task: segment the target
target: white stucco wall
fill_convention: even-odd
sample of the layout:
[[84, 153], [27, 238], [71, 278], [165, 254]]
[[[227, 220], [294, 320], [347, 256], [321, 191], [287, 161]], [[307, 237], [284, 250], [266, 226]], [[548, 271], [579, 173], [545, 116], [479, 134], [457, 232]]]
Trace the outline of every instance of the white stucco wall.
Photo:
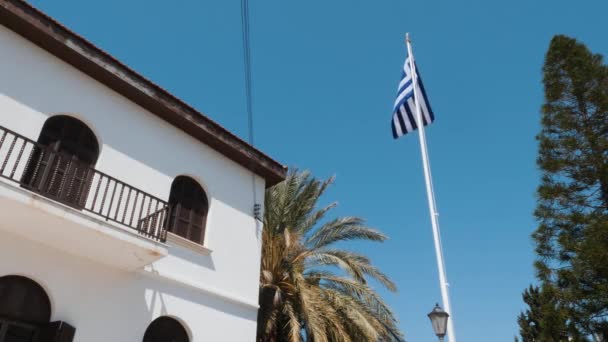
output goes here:
[[[253, 204], [252, 175], [247, 170], [41, 49], [0, 25], [0, 124], [36, 141], [46, 118], [58, 114], [72, 115], [86, 123], [97, 136], [101, 151], [95, 168], [164, 200], [168, 199], [171, 182], [177, 175], [188, 175], [199, 181], [207, 193], [210, 205], [204, 245], [213, 251], [206, 256], [183, 248], [169, 248], [169, 255], [153, 264], [150, 268], [163, 277], [152, 275], [148, 272], [132, 273], [111, 269], [86, 260], [74, 259], [61, 251], [35, 247], [17, 237], [0, 239], [0, 274], [31, 274], [33, 279], [48, 287], [54, 303], [54, 319], [64, 319], [78, 328], [76, 341], [84, 342], [107, 341], [139, 341], [147, 324], [160, 314], [169, 314], [181, 318], [192, 330], [196, 341], [254, 341], [261, 241], [259, 227], [252, 215]], [[125, 335], [102, 338], [101, 332], [116, 324]], [[264, 180], [255, 176], [257, 203], [263, 203]]]
[[153, 319], [159, 316], [176, 316], [191, 334], [191, 341], [254, 341], [256, 312], [237, 305], [229, 305], [224, 301], [191, 288], [184, 287], [169, 281], [165, 281], [135, 273], [117, 270], [71, 256], [37, 243], [24, 243], [24, 239], [8, 234], [3, 234], [0, 244], [0, 261], [0, 274], [12, 274], [26, 276], [37, 282], [45, 289], [51, 300], [52, 312], [52, 320], [62, 320], [76, 327], [75, 342], [132, 342], [141, 341], [146, 328]]

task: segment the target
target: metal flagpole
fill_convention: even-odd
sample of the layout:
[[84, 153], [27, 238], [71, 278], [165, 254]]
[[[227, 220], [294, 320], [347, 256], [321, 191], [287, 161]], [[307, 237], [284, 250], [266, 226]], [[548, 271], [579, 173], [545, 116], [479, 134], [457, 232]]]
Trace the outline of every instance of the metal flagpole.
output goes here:
[[424, 172], [428, 202], [431, 219], [438, 270], [441, 293], [444, 309], [451, 316], [448, 320], [448, 329], [447, 333], [449, 342], [456, 342], [453, 324], [453, 316], [451, 308], [443, 254], [442, 250], [437, 211], [433, 188], [425, 134], [420, 104], [418, 97], [418, 83], [413, 52], [412, 51], [411, 43], [408, 32], [406, 35], [406, 43], [408, 51], [409, 61], [409, 66], [412, 73], [412, 79], [414, 95], [414, 100], [416, 107], [416, 121], [418, 128], [419, 136]]

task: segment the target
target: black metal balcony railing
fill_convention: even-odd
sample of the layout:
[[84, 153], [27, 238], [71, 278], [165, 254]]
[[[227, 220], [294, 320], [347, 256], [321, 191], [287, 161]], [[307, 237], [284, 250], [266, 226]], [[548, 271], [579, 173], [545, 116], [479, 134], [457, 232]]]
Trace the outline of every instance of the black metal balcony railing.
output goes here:
[[74, 208], [92, 213], [102, 218], [136, 230], [138, 233], [158, 241], [166, 241], [169, 209], [168, 203], [160, 199], [95, 169], [71, 156], [51, 149], [1, 126], [0, 127], [0, 177], [16, 182], [26, 189]]

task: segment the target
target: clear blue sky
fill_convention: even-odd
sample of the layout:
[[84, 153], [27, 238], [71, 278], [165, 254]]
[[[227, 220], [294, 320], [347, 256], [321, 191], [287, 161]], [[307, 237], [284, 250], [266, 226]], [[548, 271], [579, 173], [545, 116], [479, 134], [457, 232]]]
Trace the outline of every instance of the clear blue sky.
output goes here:
[[[531, 231], [536, 227], [532, 215], [538, 173], [535, 166], [536, 146], [534, 138], [539, 129], [539, 109], [542, 101], [541, 66], [550, 38], [558, 32], [579, 38], [595, 51], [608, 55], [606, 16], [608, 4], [605, 0], [586, 1], [538, 0], [488, 1], [323, 0], [301, 1], [269, 0], [250, 2], [254, 85], [255, 137], [257, 146], [286, 165], [311, 169], [318, 177], [337, 176], [337, 182], [324, 200], [339, 200], [338, 215], [360, 215], [392, 237], [385, 245], [355, 245], [367, 253], [399, 284], [399, 294], [384, 294], [399, 317], [408, 342], [435, 341], [426, 315], [440, 297], [417, 138], [414, 134], [393, 142], [389, 124], [396, 88], [405, 54], [403, 39], [405, 31], [412, 32], [417, 59], [437, 120], [427, 131], [452, 294], [457, 336], [461, 342], [512, 341], [517, 331], [516, 316], [523, 307], [520, 292], [533, 280]], [[36, 0], [32, 3], [244, 138], [247, 128], [244, 99], [239, 0], [205, 1], [174, 1], [114, 0], [98, 1]]]

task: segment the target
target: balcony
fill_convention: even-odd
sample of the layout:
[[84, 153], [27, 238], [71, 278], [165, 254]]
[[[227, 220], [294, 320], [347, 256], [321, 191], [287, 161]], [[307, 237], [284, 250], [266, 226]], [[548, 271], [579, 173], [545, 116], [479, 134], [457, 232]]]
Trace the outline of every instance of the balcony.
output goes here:
[[70, 155], [56, 151], [8, 129], [0, 125], [0, 210], [1, 214], [0, 229], [64, 251], [125, 269], [136, 269], [149, 264], [168, 254], [164, 244], [171, 216], [168, 203], [156, 197], [102, 172]]

